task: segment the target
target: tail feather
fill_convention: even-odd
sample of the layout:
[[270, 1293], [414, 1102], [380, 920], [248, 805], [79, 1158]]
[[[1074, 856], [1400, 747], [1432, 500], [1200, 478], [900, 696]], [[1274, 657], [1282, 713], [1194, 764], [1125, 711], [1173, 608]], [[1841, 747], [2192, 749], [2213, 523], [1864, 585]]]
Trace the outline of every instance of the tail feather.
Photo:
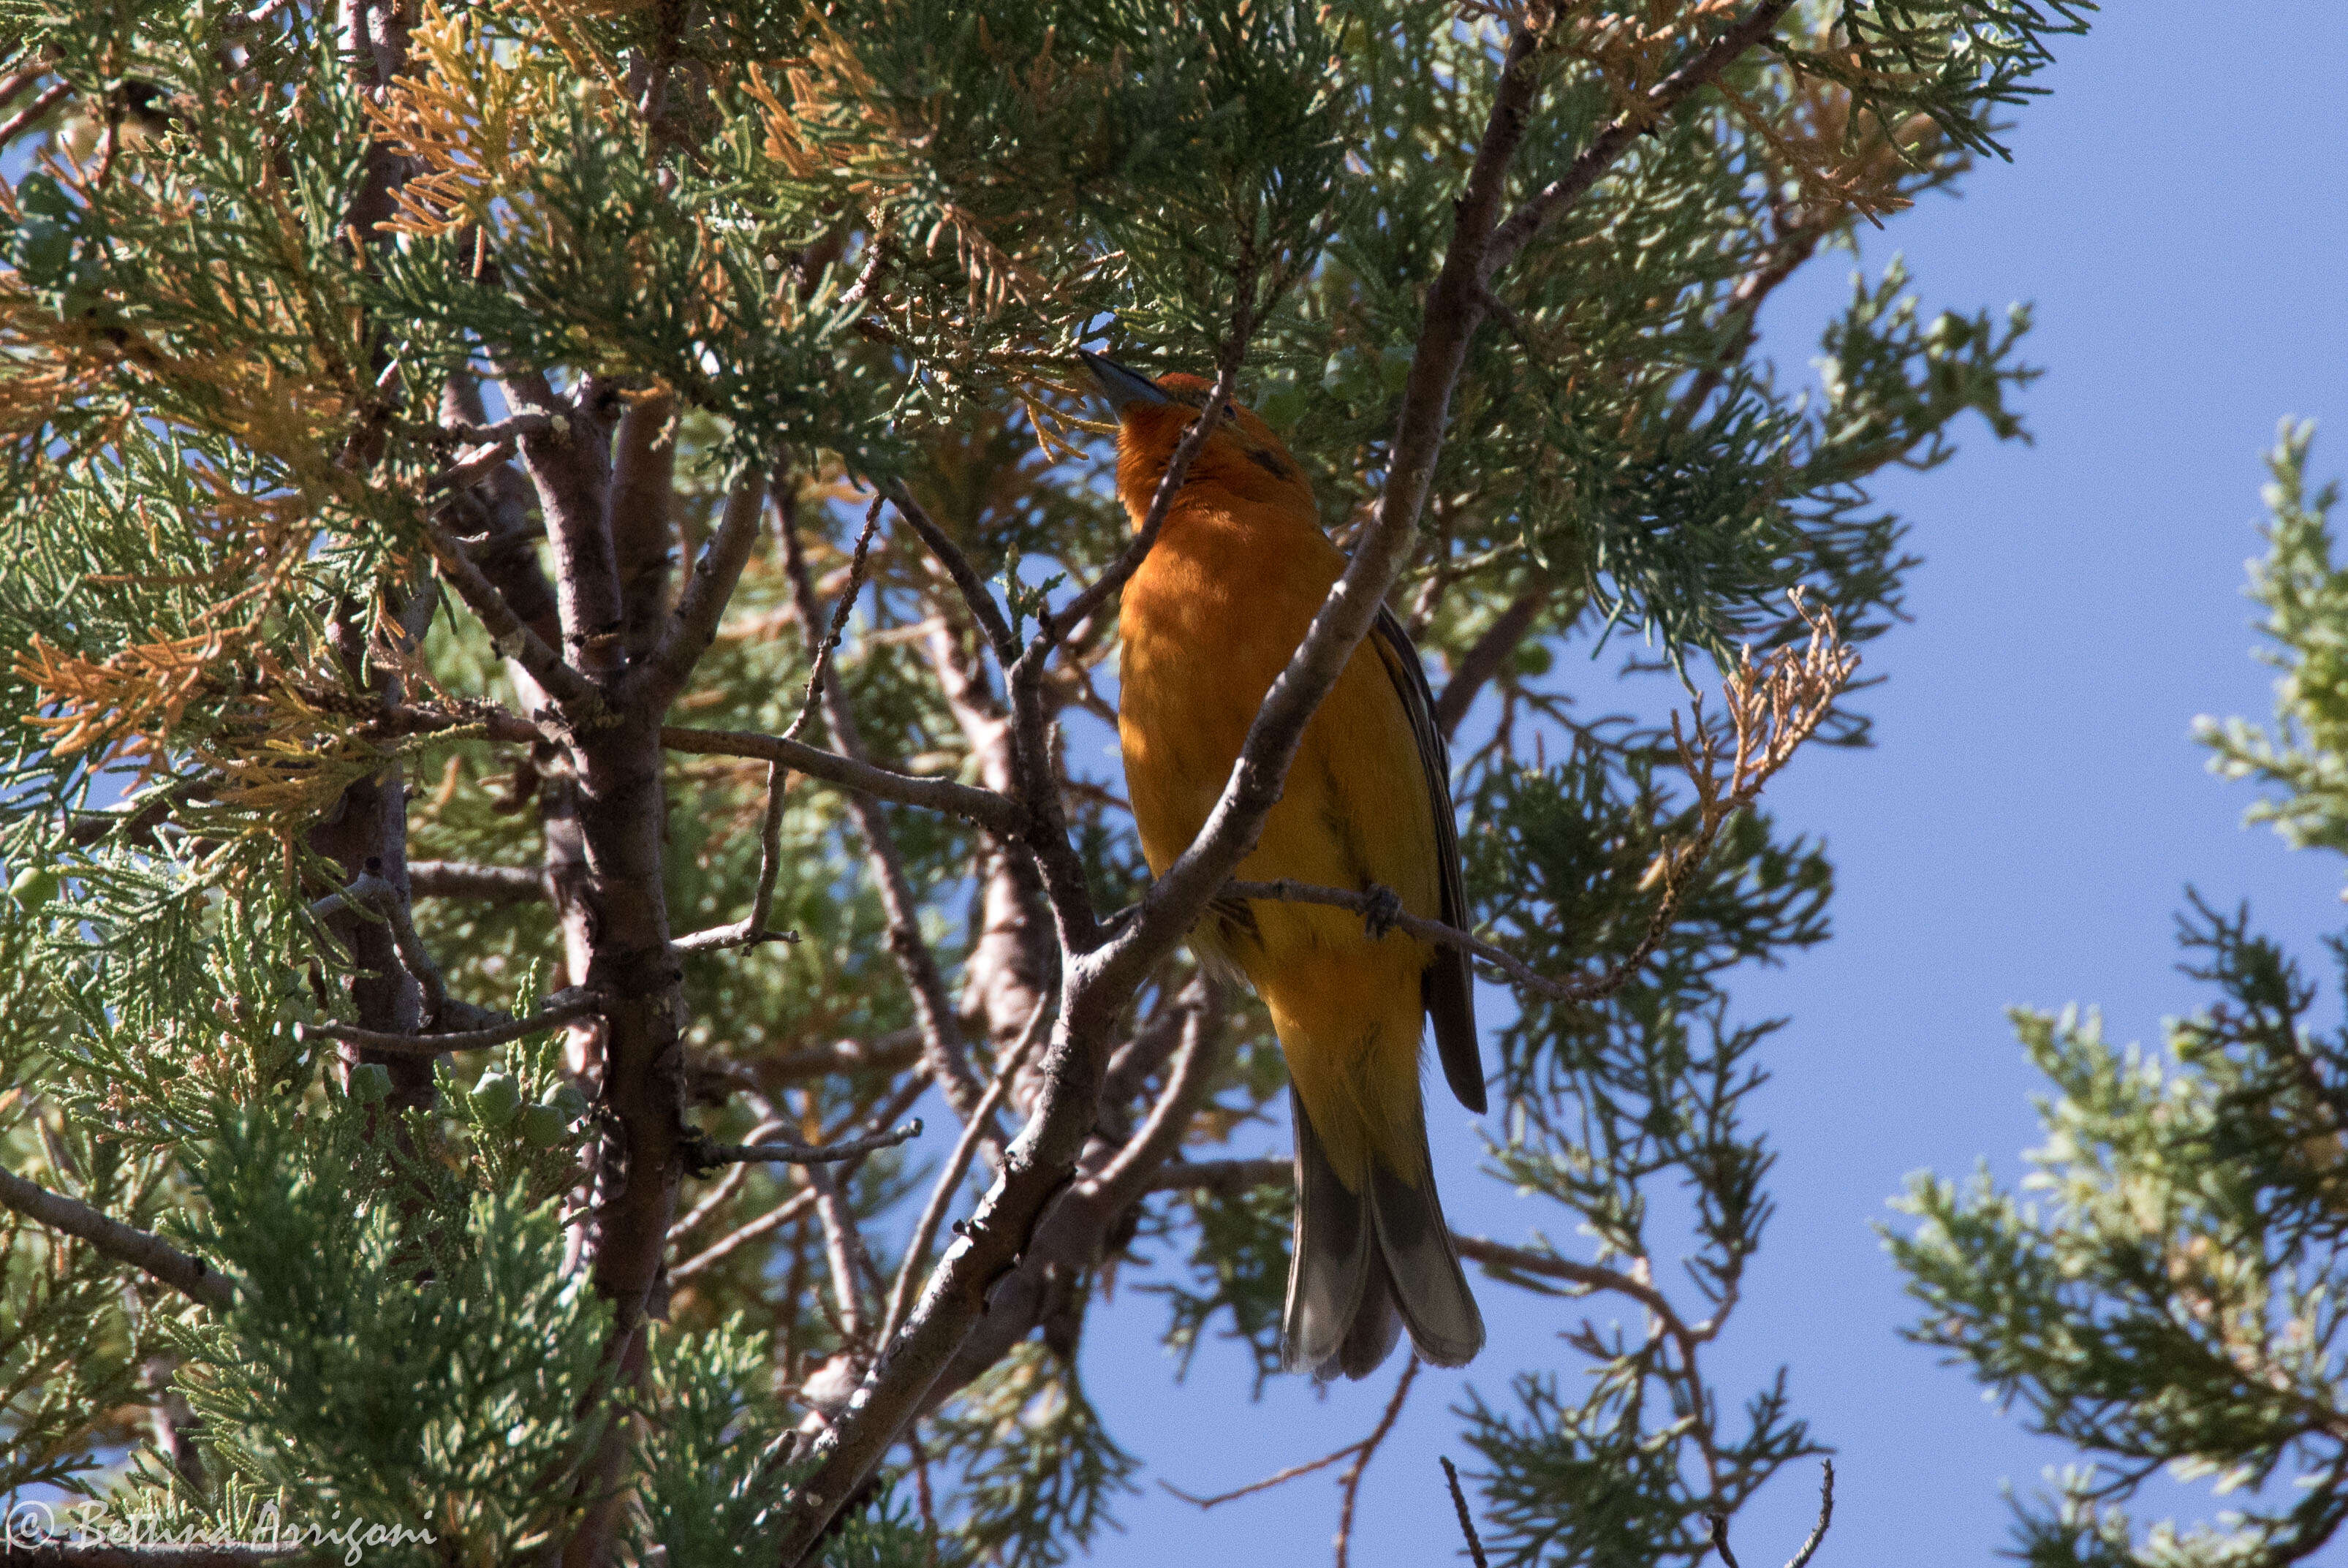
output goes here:
[[1442, 1212], [1422, 1122], [1420, 1132], [1422, 1181], [1414, 1187], [1380, 1161], [1372, 1161], [1369, 1205], [1383, 1273], [1392, 1284], [1396, 1306], [1420, 1357], [1435, 1366], [1465, 1366], [1483, 1347], [1486, 1333], [1480, 1312], [1466, 1279]]
[[[1296, 1200], [1292, 1230], [1292, 1262], [1282, 1326], [1282, 1358], [1285, 1368], [1325, 1377], [1341, 1363], [1342, 1353], [1368, 1297], [1376, 1243], [1373, 1221], [1364, 1196], [1348, 1189], [1339, 1177], [1293, 1087], [1290, 1094], [1294, 1129]], [[1372, 1311], [1385, 1301], [1381, 1290]]]
[[1464, 1365], [1482, 1347], [1486, 1332], [1444, 1222], [1424, 1149], [1421, 1183], [1415, 1187], [1374, 1158], [1365, 1192], [1349, 1190], [1340, 1178], [1300, 1099], [1292, 1088], [1297, 1195], [1292, 1265], [1283, 1324], [1283, 1366], [1318, 1377], [1366, 1376], [1386, 1359], [1406, 1325], [1422, 1358], [1445, 1367]]

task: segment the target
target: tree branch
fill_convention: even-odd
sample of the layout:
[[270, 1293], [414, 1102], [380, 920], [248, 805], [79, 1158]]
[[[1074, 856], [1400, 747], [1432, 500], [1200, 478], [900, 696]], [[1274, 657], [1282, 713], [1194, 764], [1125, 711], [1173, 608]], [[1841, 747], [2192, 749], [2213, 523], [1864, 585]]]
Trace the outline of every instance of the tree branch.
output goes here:
[[891, 480], [882, 491], [947, 572], [1001, 664], [1007, 669], [1020, 657], [1019, 645], [991, 590], [956, 542], [927, 513], [901, 481]]
[[499, 905], [547, 901], [549, 894], [543, 870], [458, 861], [420, 861], [408, 863], [411, 892], [416, 896], [462, 899]]
[[566, 663], [522, 621], [502, 593], [489, 582], [460, 543], [436, 524], [426, 525], [426, 541], [440, 574], [483, 624], [498, 652], [520, 665], [574, 720], [595, 717], [605, 709], [602, 693], [582, 674]]
[[602, 1011], [606, 999], [592, 991], [573, 990], [553, 994], [543, 1010], [528, 1017], [474, 1029], [412, 1036], [384, 1033], [335, 1023], [297, 1025], [297, 1037], [314, 1035], [377, 1050], [412, 1056], [434, 1056], [507, 1043]]
[[827, 631], [814, 649], [809, 676], [803, 691], [800, 708], [784, 733], [785, 738], [796, 740], [821, 702], [828, 672], [866, 579], [870, 548], [874, 539], [882, 501], [876, 498], [869, 510], [852, 552], [848, 583], [836, 599]]
[[0, 147], [5, 147], [6, 143], [44, 116], [70, 92], [70, 85], [61, 79], [45, 89], [23, 108], [5, 121], [0, 121]]
[[1211, 981], [1203, 981], [1200, 995], [1187, 1007], [1180, 1042], [1163, 1089], [1141, 1129], [1087, 1186], [1109, 1212], [1120, 1211], [1150, 1189], [1153, 1177], [1180, 1148], [1195, 1113], [1210, 1093], [1220, 1065], [1223, 1016], [1220, 992]]
[[1447, 1456], [1438, 1456], [1470, 1559], [1476, 1568], [1488, 1568], [1488, 1558], [1476, 1529], [1456, 1468]]
[[[751, 1221], [669, 1272], [672, 1286], [711, 1266], [742, 1246], [806, 1213], [817, 1202], [817, 1193], [811, 1186], [802, 1190], [767, 1213]], [[929, 1088], [926, 1077], [913, 1077], [873, 1114], [867, 1125], [877, 1133], [909, 1110]], [[859, 1155], [847, 1162], [839, 1174], [842, 1181], [852, 1178], [862, 1157]]]
[[776, 762], [803, 774], [871, 799], [942, 812], [999, 832], [1012, 832], [1021, 818], [1017, 805], [1005, 797], [949, 779], [914, 777], [872, 764], [866, 758], [847, 756], [782, 738], [750, 732], [664, 727], [659, 734], [664, 748], [693, 754], [737, 756]]
[[1437, 726], [1447, 740], [1452, 738], [1482, 688], [1496, 676], [1523, 641], [1550, 597], [1550, 585], [1538, 580], [1516, 595], [1495, 620], [1451, 667], [1450, 676], [1434, 707]]
[[817, 1200], [813, 1188], [802, 1189], [772, 1211], [748, 1222], [694, 1256], [671, 1268], [668, 1275], [672, 1286], [678, 1285], [749, 1243], [807, 1213]]
[[835, 1144], [804, 1145], [784, 1141], [741, 1145], [691, 1142], [686, 1149], [687, 1170], [695, 1176], [705, 1176], [726, 1164], [742, 1162], [767, 1162], [810, 1165], [830, 1163], [860, 1158], [883, 1149], [895, 1147], [920, 1136], [924, 1127], [919, 1119], [885, 1132]]
[[0, 1169], [0, 1203], [36, 1222], [85, 1242], [102, 1255], [131, 1266], [213, 1311], [226, 1311], [233, 1303], [238, 1288], [228, 1275], [152, 1234], [125, 1224], [75, 1199], [47, 1190], [5, 1169]]
[[728, 496], [717, 530], [703, 551], [661, 642], [650, 659], [641, 697], [656, 711], [664, 710], [685, 686], [712, 641], [757, 541], [769, 486], [764, 474], [754, 473], [738, 481]]
[[1717, 77], [1746, 51], [1769, 36], [1790, 7], [1793, 0], [1762, 0], [1746, 16], [1649, 89], [1575, 159], [1566, 172], [1525, 201], [1494, 233], [1481, 272], [1486, 279], [1507, 263], [1532, 236], [1588, 191], [1633, 141], [1683, 100]]
[[1038, 1036], [1052, 998], [1046, 997], [1037, 1007], [1025, 1030], [994, 1074], [973, 1117], [968, 1120], [912, 1231], [888, 1301], [876, 1344], [888, 1346], [910, 1305], [913, 1282], [924, 1263], [946, 1208], [967, 1171], [987, 1123]]

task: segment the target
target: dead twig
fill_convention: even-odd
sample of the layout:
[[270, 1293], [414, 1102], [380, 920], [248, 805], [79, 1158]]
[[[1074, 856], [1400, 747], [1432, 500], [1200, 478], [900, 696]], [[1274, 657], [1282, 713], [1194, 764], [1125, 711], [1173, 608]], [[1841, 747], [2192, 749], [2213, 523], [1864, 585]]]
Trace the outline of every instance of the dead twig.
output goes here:
[[1807, 645], [1782, 647], [1756, 662], [1748, 646], [1725, 678], [1727, 732], [1704, 722], [1701, 697], [1694, 706], [1693, 741], [1675, 712], [1673, 735], [1697, 799], [1697, 830], [1684, 842], [1664, 844], [1647, 872], [1648, 885], [1661, 884], [1661, 894], [1640, 939], [1630, 951], [1599, 975], [1567, 981], [1542, 975], [1507, 952], [1448, 924], [1395, 911], [1386, 891], [1354, 892], [1284, 880], [1265, 882], [1235, 881], [1224, 884], [1227, 896], [1313, 903], [1351, 910], [1425, 941], [1462, 950], [1540, 996], [1569, 1004], [1588, 1004], [1613, 995], [1634, 976], [1668, 933], [1696, 869], [1706, 860], [1726, 821], [1749, 805], [1830, 713], [1858, 668], [1859, 655], [1842, 641], [1831, 613], [1811, 607], [1797, 588], [1789, 597], [1811, 631]]
[[1456, 1468], [1446, 1455], [1438, 1457], [1471, 1560], [1477, 1568], [1488, 1568], [1486, 1553], [1476, 1529]]
[[761, 860], [751, 908], [743, 921], [695, 933], [675, 939], [674, 947], [684, 952], [696, 952], [774, 942], [795, 944], [800, 939], [797, 932], [767, 929], [779, 870], [781, 830], [788, 775], [782, 762], [769, 761], [766, 801], [760, 830]]
[[916, 777], [875, 765], [864, 758], [847, 756], [784, 738], [752, 732], [663, 727], [660, 742], [668, 749], [695, 754], [754, 758], [776, 762], [805, 775], [872, 799], [942, 812], [1002, 833], [1012, 831], [1020, 816], [1019, 808], [1005, 796], [950, 779]]
[[[875, 803], [862, 796], [850, 796], [850, 806], [862, 837], [887, 920], [889, 946], [911, 991], [932, 1077], [958, 1117], [967, 1124], [983, 1091], [972, 1070], [956, 1015], [934, 954], [921, 930], [918, 902], [892, 830]], [[808, 654], [819, 678], [822, 711], [832, 739], [842, 756], [863, 762], [868, 756], [839, 670], [819, 657], [821, 617], [797, 527], [796, 508], [787, 501], [781, 508], [780, 528], [794, 603]]]
[[1362, 1473], [1395, 1423], [1421, 1364], [1415, 1353], [1409, 1357], [1379, 1420], [1368, 1435], [1313, 1460], [1288, 1468], [1255, 1482], [1221, 1494], [1203, 1498], [1191, 1494], [1161, 1479], [1159, 1484], [1174, 1496], [1204, 1511], [1275, 1488], [1350, 1459], [1354, 1461], [1339, 1482], [1344, 1495], [1335, 1542], [1335, 1568], [1346, 1568], [1351, 1522]]
[[1343, 1498], [1337, 1532], [1334, 1540], [1334, 1568], [1348, 1568], [1350, 1536], [1360, 1486], [1367, 1466], [1398, 1418], [1421, 1363], [1415, 1352], [1407, 1360], [1394, 1392], [1375, 1429], [1365, 1439], [1354, 1461], [1339, 1480]]
[[[1787, 1564], [1787, 1568], [1805, 1568], [1824, 1539], [1829, 1528], [1832, 1517], [1834, 1472], [1831, 1460], [1824, 1460], [1820, 1507], [1817, 1522], [1802, 1546]], [[1718, 1553], [1726, 1568], [1740, 1568], [1730, 1548], [1727, 1534], [1728, 1516], [1715, 1512], [1707, 1515], [1710, 1543]]]

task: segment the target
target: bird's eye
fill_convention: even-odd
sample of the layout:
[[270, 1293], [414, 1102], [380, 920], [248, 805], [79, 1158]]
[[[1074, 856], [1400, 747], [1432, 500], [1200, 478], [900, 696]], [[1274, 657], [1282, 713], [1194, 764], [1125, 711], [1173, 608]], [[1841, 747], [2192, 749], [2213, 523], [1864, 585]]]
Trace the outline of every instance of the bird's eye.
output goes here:
[[1222, 407], [1220, 411], [1221, 417], [1225, 421], [1230, 421], [1235, 418], [1235, 406], [1230, 402], [1226, 402]]

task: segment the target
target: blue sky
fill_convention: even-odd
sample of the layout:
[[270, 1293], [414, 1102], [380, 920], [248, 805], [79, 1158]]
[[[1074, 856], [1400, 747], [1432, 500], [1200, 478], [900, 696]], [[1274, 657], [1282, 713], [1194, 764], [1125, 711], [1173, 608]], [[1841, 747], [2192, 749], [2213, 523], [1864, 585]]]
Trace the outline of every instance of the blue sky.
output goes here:
[[[2250, 790], [2210, 776], [2188, 730], [2197, 714], [2268, 716], [2273, 673], [2254, 662], [2243, 563], [2259, 552], [2260, 459], [2284, 414], [2317, 418], [2316, 472], [2348, 472], [2347, 9], [2325, 0], [2116, 5], [2044, 79], [2053, 92], [2017, 114], [2011, 162], [1977, 169], [1959, 200], [1933, 199], [1866, 240], [1869, 272], [1904, 253], [1928, 309], [2036, 304], [2027, 356], [2047, 374], [2020, 399], [2036, 444], [1999, 446], [1973, 421], [1952, 465], [1883, 487], [1914, 527], [1913, 622], [1868, 648], [1874, 750], [1805, 756], [1769, 792], [1787, 825], [1825, 832], [1838, 870], [1835, 940], [1738, 991], [1750, 1016], [1788, 1015], [1755, 1111], [1775, 1138], [1776, 1216], [1713, 1373], [1729, 1405], [1787, 1363], [1794, 1407], [1838, 1452], [1837, 1522], [1819, 1564], [1988, 1563], [2008, 1541], [2002, 1482], [2029, 1488], [2066, 1455], [1984, 1404], [1972, 1383], [1896, 1336], [1911, 1314], [1873, 1229], [1911, 1171], [1963, 1175], [1982, 1158], [2008, 1181], [2039, 1135], [2029, 1101], [2040, 1090], [2003, 1016], [2007, 1006], [2100, 1006], [2111, 1038], [2147, 1041], [2204, 998], [2175, 968], [2174, 915], [2188, 882], [2223, 906], [2247, 898], [2260, 923], [2321, 966], [2316, 937], [2342, 926], [2340, 864], [2240, 825]], [[1375, 1420], [1395, 1371], [1320, 1397], [1291, 1377], [1251, 1404], [1239, 1357], [1208, 1350], [1179, 1388], [1159, 1368], [1158, 1302], [1128, 1294], [1091, 1321], [1087, 1381], [1117, 1436], [1169, 1481], [1199, 1493], [1233, 1488], [1360, 1437]], [[1358, 1568], [1443, 1563], [1459, 1547], [1435, 1455], [1469, 1460], [1450, 1409], [1470, 1383], [1493, 1399], [1517, 1367], [1573, 1368], [1563, 1312], [1483, 1284], [1493, 1342], [1468, 1375], [1426, 1372], [1365, 1486], [1352, 1555]], [[1118, 1509], [1128, 1531], [1097, 1546], [1107, 1564], [1323, 1563], [1336, 1518], [1335, 1482], [1317, 1476], [1203, 1515], [1155, 1489]], [[1434, 1130], [1457, 1226], [1509, 1240], [1556, 1220], [1470, 1171], [1478, 1149], [1464, 1113], [1447, 1106]], [[1806, 375], [1819, 325], [1848, 290], [1849, 258], [1829, 255], [1783, 293], [1765, 316], [1766, 344], [1787, 375]], [[1817, 1473], [1788, 1470], [1743, 1517], [1735, 1543], [1746, 1564], [1784, 1563], [1809, 1524]], [[1591, 665], [1591, 705], [1622, 701]]]

